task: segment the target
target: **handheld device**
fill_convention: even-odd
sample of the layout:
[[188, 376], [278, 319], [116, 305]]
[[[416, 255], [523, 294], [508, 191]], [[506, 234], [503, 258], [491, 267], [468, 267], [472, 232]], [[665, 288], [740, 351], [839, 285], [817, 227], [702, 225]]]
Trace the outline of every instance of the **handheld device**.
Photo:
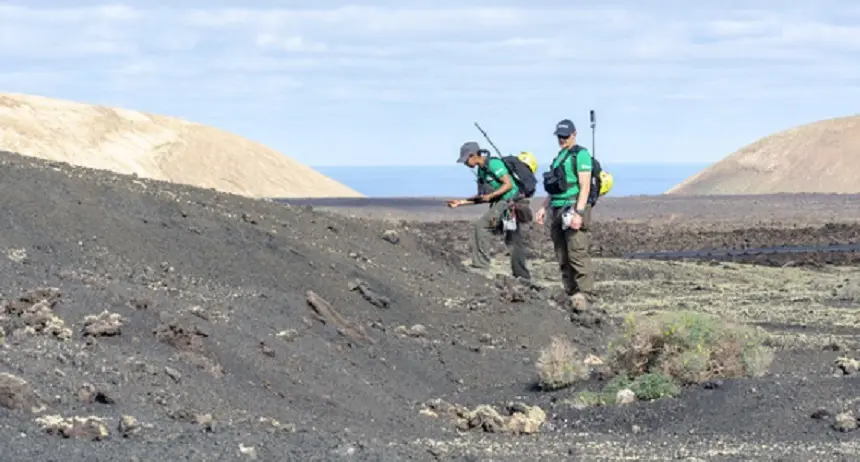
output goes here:
[[593, 110], [590, 110], [590, 125], [592, 132], [592, 145], [591, 149], [593, 156], [596, 152], [595, 141], [595, 133], [596, 121], [595, 110], [591, 109]]

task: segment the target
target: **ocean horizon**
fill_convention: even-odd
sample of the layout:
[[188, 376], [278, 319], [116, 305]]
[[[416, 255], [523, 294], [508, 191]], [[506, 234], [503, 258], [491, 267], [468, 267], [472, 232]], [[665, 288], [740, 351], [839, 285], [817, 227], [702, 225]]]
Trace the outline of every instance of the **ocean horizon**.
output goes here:
[[[325, 175], [356, 190], [367, 197], [376, 198], [407, 197], [463, 197], [475, 194], [476, 188], [474, 173], [463, 165], [435, 166], [317, 166], [312, 168]], [[659, 195], [712, 164], [709, 163], [691, 163], [687, 164], [671, 163], [623, 163], [603, 167], [613, 175], [613, 188], [607, 197], [616, 197], [650, 195]], [[536, 195], [542, 197], [545, 193], [539, 183]], [[539, 169], [538, 174], [538, 181], [543, 169]]]

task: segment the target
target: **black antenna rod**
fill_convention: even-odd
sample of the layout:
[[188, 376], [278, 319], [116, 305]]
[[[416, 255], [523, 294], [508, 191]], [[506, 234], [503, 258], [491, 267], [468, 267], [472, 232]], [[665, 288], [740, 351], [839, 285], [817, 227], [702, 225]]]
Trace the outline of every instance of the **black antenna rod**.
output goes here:
[[502, 153], [500, 151], [492, 141], [487, 134], [480, 126], [477, 122], [474, 122], [474, 124], [477, 128], [482, 134], [489, 143], [494, 149], [499, 156], [499, 157], [503, 157]]
[[590, 126], [592, 130], [592, 155], [596, 155], [595, 138], [595, 133], [596, 121], [595, 110], [591, 109], [593, 110], [590, 110]]

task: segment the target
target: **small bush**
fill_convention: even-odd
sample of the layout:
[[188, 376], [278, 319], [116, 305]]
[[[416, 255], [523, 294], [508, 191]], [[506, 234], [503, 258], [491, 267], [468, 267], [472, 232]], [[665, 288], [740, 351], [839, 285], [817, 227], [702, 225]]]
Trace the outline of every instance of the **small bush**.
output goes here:
[[756, 377], [765, 373], [773, 360], [773, 351], [766, 345], [767, 335], [761, 330], [728, 322], [714, 316], [693, 312], [667, 312], [652, 316], [628, 317], [622, 335], [610, 345], [609, 366], [618, 374], [635, 377], [651, 373], [659, 373], [675, 379], [681, 385], [704, 382], [715, 378]]
[[631, 387], [632, 380], [627, 375], [618, 375], [613, 378], [603, 386], [601, 393], [608, 402], [614, 403], [618, 392], [624, 389]]
[[577, 349], [571, 342], [557, 337], [553, 337], [550, 345], [542, 350], [537, 361], [536, 365], [541, 387], [546, 390], [557, 390], [568, 386], [577, 381], [588, 378], [589, 372], [579, 355]]
[[609, 404], [606, 400], [606, 394], [602, 392], [598, 393], [589, 391], [583, 391], [578, 394], [578, 400], [583, 404], [587, 406], [599, 406]]
[[579, 401], [586, 405], [593, 406], [603, 406], [615, 404], [618, 392], [624, 389], [631, 389], [638, 400], [649, 401], [669, 397], [675, 397], [679, 395], [681, 390], [672, 378], [660, 373], [648, 373], [632, 379], [624, 374], [615, 377], [607, 383], [599, 393], [584, 391], [578, 394]]
[[635, 378], [629, 388], [633, 391], [637, 399], [649, 401], [667, 397], [675, 397], [679, 395], [681, 391], [680, 386], [670, 377], [661, 373], [648, 373]]

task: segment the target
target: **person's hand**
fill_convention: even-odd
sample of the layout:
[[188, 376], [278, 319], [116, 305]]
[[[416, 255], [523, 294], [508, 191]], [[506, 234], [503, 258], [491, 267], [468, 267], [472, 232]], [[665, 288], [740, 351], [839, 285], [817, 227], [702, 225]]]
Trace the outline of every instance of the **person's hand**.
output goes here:
[[447, 201], [448, 208], [455, 208], [461, 205], [462, 205], [463, 201], [461, 200], [451, 200]]
[[578, 230], [582, 227], [583, 221], [583, 216], [577, 213], [574, 213], [572, 218], [571, 221], [571, 229]]
[[488, 194], [484, 194], [479, 197], [480, 202], [489, 202], [490, 200], [490, 195]]
[[546, 212], [546, 208], [542, 207], [537, 210], [535, 217], [535, 220], [538, 224], [543, 225], [544, 223]]

